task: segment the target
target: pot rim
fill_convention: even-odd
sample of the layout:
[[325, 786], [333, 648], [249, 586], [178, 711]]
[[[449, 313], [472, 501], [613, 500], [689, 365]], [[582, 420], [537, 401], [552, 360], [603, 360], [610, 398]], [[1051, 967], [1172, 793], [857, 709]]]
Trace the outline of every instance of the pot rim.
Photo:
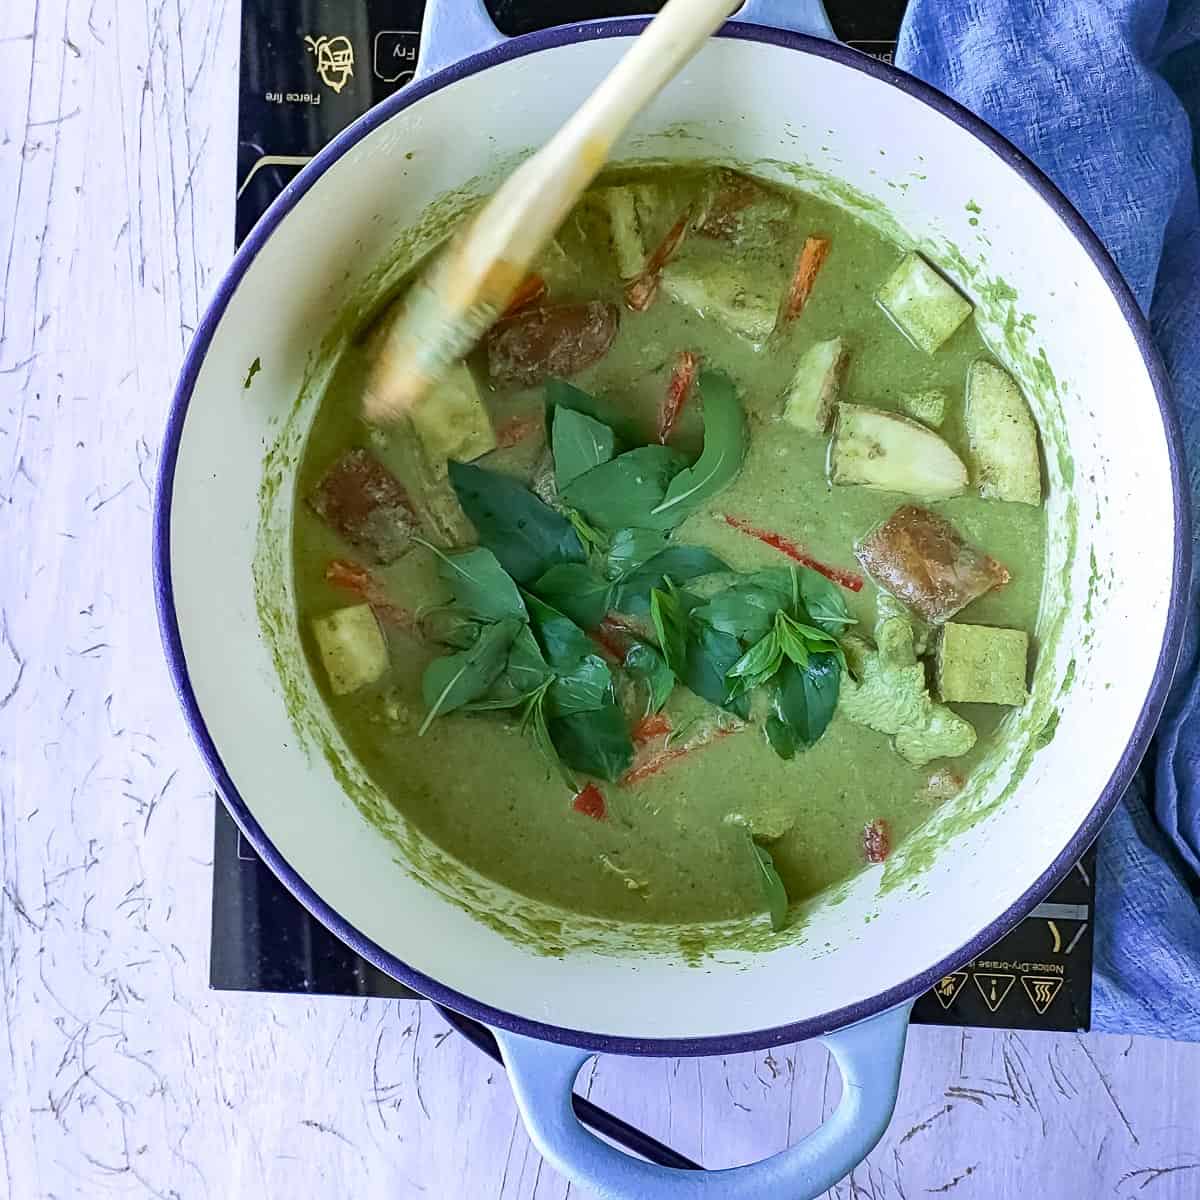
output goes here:
[[1039, 193], [1088, 255], [1111, 292], [1133, 334], [1158, 401], [1167, 446], [1175, 519], [1173, 574], [1167, 618], [1153, 680], [1120, 760], [1088, 816], [1045, 872], [1017, 900], [957, 950], [921, 972], [867, 999], [797, 1022], [754, 1031], [682, 1039], [611, 1036], [563, 1027], [515, 1015], [447, 986], [415, 969], [364, 935], [315, 892], [277, 850], [233, 784], [203, 718], [188, 674], [174, 602], [170, 531], [175, 468], [187, 410], [203, 361], [231, 298], [265, 242], [300, 199], [333, 163], [381, 124], [420, 99], [497, 64], [576, 42], [638, 35], [649, 18], [626, 18], [570, 24], [513, 38], [408, 85], [368, 111], [326, 145], [264, 213], [238, 249], [203, 316], [186, 355], [168, 415], [156, 487], [153, 527], [153, 580], [160, 633], [173, 684], [191, 734], [232, 817], [261, 859], [309, 912], [363, 958], [423, 996], [484, 1023], [529, 1036], [599, 1052], [677, 1057], [738, 1053], [804, 1040], [866, 1019], [919, 996], [946, 975], [982, 953], [1030, 911], [1073, 866], [1096, 837], [1139, 766], [1161, 715], [1178, 660], [1185, 623], [1184, 606], [1191, 565], [1190, 506], [1178, 420], [1171, 406], [1165, 368], [1152, 342], [1149, 324], [1112, 257], [1069, 200], [1025, 154], [966, 108], [917, 78], [835, 41], [736, 22], [728, 22], [713, 36], [778, 46], [828, 59], [901, 90], [946, 117], [996, 154]]

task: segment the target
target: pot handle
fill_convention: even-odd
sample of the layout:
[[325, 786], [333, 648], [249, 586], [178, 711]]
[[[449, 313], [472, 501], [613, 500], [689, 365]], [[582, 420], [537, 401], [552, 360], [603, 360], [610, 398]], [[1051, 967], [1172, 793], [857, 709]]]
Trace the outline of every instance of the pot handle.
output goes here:
[[[427, 0], [421, 32], [420, 51], [413, 79], [421, 79], [471, 56], [485, 51], [507, 40], [498, 30], [489, 15], [483, 0]], [[733, 17], [739, 21], [831, 39], [835, 36], [821, 0], [747, 0]]]
[[881, 1139], [895, 1107], [911, 1004], [905, 1004], [877, 1016], [819, 1038], [835, 1057], [843, 1078], [843, 1093], [838, 1107], [820, 1128], [789, 1148], [757, 1163], [723, 1170], [696, 1172], [663, 1167], [629, 1156], [591, 1134], [576, 1120], [570, 1096], [579, 1070], [592, 1055], [587, 1051], [494, 1029], [518, 1105], [531, 1138], [546, 1160], [576, 1185], [586, 1187], [605, 1200], [814, 1200], [860, 1163]]

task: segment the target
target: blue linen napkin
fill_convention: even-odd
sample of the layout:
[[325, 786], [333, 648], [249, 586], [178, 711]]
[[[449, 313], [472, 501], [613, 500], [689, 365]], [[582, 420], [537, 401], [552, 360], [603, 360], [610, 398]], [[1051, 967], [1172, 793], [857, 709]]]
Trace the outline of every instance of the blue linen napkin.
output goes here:
[[[1189, 0], [913, 0], [905, 17], [897, 55], [898, 64], [962, 102], [1024, 150], [1063, 190], [1104, 241], [1150, 318], [1153, 333], [1168, 370], [1185, 437], [1194, 503], [1200, 515], [1200, 210], [1197, 199], [1200, 135], [1200, 2]], [[1143, 769], [1099, 838], [1093, 1029], [1200, 1041], [1200, 635], [1193, 620], [1162, 723]], [[1191, 613], [1197, 612], [1197, 589], [1193, 580]]]

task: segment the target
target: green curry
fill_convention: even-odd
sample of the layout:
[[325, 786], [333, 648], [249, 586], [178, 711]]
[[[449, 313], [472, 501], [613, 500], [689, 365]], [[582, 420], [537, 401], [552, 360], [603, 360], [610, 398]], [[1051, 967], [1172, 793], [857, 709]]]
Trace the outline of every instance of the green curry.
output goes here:
[[957, 792], [1004, 731], [1005, 715], [1024, 705], [1046, 548], [1038, 436], [1023, 395], [979, 339], [968, 302], [938, 271], [828, 204], [727, 171], [675, 169], [605, 179], [586, 196], [482, 346], [400, 427], [373, 430], [361, 421], [359, 401], [392, 312], [384, 310], [346, 349], [311, 431], [300, 473], [294, 563], [300, 622], [313, 670], [352, 752], [413, 824], [461, 861], [520, 893], [580, 912], [619, 919], [687, 923], [762, 911], [780, 929], [791, 905], [887, 856], [893, 846]]

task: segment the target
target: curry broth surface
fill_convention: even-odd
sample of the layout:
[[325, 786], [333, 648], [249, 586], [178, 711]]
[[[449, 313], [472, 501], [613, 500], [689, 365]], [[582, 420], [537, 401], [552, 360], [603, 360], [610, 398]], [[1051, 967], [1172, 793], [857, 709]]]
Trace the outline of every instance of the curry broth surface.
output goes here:
[[[347, 596], [323, 579], [328, 560], [355, 555], [304, 506], [295, 506], [294, 570], [300, 622], [315, 675], [345, 739], [376, 782], [423, 833], [471, 867], [521, 893], [578, 911], [621, 919], [683, 923], [727, 918], [762, 909], [762, 895], [742, 831], [725, 818], [746, 815], [755, 829], [784, 830], [770, 848], [791, 899], [800, 900], [863, 869], [863, 826], [883, 818], [896, 842], [930, 816], [931, 804], [917, 797], [931, 772], [944, 764], [965, 775], [988, 753], [1006, 708], [953, 705], [979, 732], [970, 755], [917, 769], [898, 757], [886, 737], [837, 714], [819, 742], [787, 762], [773, 754], [758, 723], [696, 751], [633, 787], [603, 784], [609, 819], [600, 822], [573, 811], [563, 784], [508, 713], [442, 716], [418, 739], [424, 712], [419, 679], [439, 651], [394, 628], [385, 629], [393, 666], [381, 682], [348, 696], [331, 696], [307, 633], [310, 618], [347, 604]], [[816, 341], [843, 335], [852, 351], [840, 398], [896, 410], [903, 393], [939, 386], [951, 397], [942, 436], [962, 455], [961, 421], [966, 370], [986, 349], [969, 319], [933, 357], [911, 346], [873, 301], [875, 293], [903, 256], [900, 249], [842, 211], [798, 192], [787, 192], [796, 210], [791, 237], [739, 254], [747, 272], [786, 282], [804, 236], [821, 232], [833, 247], [802, 316], [761, 350], [662, 295], [644, 315], [622, 310], [621, 327], [610, 354], [570, 382], [601, 399], [615, 419], [638, 421], [645, 442], [650, 440], [675, 353], [688, 348], [733, 377], [748, 418], [749, 448], [740, 478], [676, 531], [676, 542], [711, 547], [737, 571], [787, 564], [778, 552], [729, 527], [716, 514], [729, 513], [792, 538], [823, 562], [856, 570], [852, 544], [907, 499], [895, 494], [827, 485], [826, 438], [802, 435], [777, 419], [787, 384], [802, 352]], [[956, 620], [1035, 630], [1042, 584], [1045, 538], [1044, 509], [967, 497], [927, 504], [1011, 570], [1012, 582], [966, 607]], [[400, 473], [402, 454], [371, 439], [359, 415], [365, 353], [359, 343], [348, 345], [312, 427], [298, 477], [302, 496], [346, 447], [368, 444]], [[563, 230], [544, 270], [553, 300], [622, 300], [605, 216], [586, 198]], [[397, 604], [413, 610], [445, 600], [433, 554], [419, 547], [390, 567], [373, 569]], [[495, 427], [543, 410], [543, 389], [492, 391], [487, 399]], [[543, 443], [533, 439], [480, 460], [481, 465], [526, 477]], [[693, 396], [673, 444], [694, 456], [703, 440], [700, 406]], [[676, 728], [709, 709], [705, 702], [678, 686], [665, 708]], [[844, 595], [861, 632], [871, 636], [876, 588], [868, 579], [861, 593]], [[703, 186], [700, 173], [672, 171], [665, 179], [678, 212]], [[678, 261], [713, 248], [685, 243]], [[664, 231], [650, 229], [649, 247]]]

